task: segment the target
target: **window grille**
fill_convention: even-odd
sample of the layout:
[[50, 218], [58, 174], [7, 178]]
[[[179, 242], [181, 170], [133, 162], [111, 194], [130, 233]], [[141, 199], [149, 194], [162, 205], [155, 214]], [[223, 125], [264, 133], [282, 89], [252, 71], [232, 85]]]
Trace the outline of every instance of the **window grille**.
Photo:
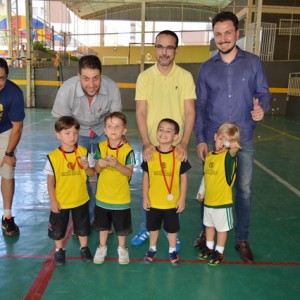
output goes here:
[[286, 35], [291, 36], [289, 35], [298, 36], [300, 35], [300, 19], [280, 19], [279, 24], [279, 30], [278, 34], [281, 35]]

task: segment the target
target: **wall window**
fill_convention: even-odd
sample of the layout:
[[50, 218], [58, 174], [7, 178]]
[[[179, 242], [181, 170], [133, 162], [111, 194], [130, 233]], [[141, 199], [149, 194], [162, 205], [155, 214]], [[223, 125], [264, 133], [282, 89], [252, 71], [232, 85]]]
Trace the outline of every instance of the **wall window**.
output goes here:
[[279, 24], [279, 35], [286, 35], [291, 36], [289, 35], [298, 36], [300, 35], [300, 19], [280, 19]]

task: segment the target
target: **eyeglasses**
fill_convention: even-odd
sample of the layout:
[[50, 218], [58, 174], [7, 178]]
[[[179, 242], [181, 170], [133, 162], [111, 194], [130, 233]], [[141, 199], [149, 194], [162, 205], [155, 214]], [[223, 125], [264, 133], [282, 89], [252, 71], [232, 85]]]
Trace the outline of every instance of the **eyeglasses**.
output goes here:
[[7, 80], [7, 77], [5, 76], [0, 76], [0, 82], [3, 82]]
[[165, 46], [158, 44], [156, 44], [155, 47], [157, 49], [160, 51], [163, 51], [161, 50], [166, 49], [166, 51], [170, 51], [170, 52], [175, 50], [176, 48], [176, 47], [171, 45]]

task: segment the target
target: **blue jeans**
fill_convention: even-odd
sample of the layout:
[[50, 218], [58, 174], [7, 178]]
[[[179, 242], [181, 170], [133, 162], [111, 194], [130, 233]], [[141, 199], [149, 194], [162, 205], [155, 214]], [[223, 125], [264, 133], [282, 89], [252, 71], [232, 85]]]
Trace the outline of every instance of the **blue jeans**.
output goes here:
[[[238, 164], [236, 173], [235, 190], [235, 198], [234, 203], [236, 220], [235, 221], [235, 239], [238, 241], [247, 241], [248, 239], [250, 222], [251, 206], [252, 206], [251, 191], [252, 178], [254, 157], [254, 145], [253, 141], [248, 141], [241, 144], [242, 148], [237, 154]], [[214, 147], [214, 142], [209, 142], [208, 146], [211, 151]], [[203, 217], [203, 209], [204, 207], [202, 203], [201, 208], [201, 214]], [[206, 227], [202, 224], [202, 229]]]
[[[79, 136], [79, 139], [78, 144], [88, 149], [89, 153], [95, 153], [98, 143], [106, 139], [106, 137], [104, 133], [99, 136], [95, 134], [94, 138], [83, 136]], [[90, 182], [89, 178], [87, 181], [87, 185], [88, 193], [90, 198], [89, 203], [89, 210], [90, 222], [92, 223], [94, 219], [94, 210], [96, 201], [94, 193], [90, 183]]]

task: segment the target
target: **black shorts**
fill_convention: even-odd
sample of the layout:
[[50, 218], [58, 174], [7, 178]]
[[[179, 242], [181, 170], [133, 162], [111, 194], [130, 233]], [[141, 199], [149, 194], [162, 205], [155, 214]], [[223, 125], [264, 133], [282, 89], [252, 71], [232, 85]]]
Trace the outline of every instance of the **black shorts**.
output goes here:
[[98, 231], [105, 231], [110, 230], [112, 225], [114, 226], [115, 231], [118, 236], [126, 236], [131, 233], [132, 233], [131, 210], [130, 209], [118, 210], [105, 209], [96, 205], [95, 207], [94, 222], [95, 229]]
[[176, 233], [180, 231], [179, 214], [177, 213], [175, 208], [173, 209], [159, 209], [151, 208], [149, 209], [151, 210], [146, 212], [147, 219], [146, 223], [146, 227], [148, 231], [154, 231], [159, 230], [161, 229], [162, 221], [164, 224], [164, 230], [168, 233]]
[[90, 224], [89, 213], [88, 202], [78, 207], [70, 209], [63, 209], [58, 213], [53, 213], [51, 210], [50, 214], [48, 228], [48, 235], [51, 239], [56, 240], [62, 240], [65, 236], [69, 220], [70, 213], [72, 214], [73, 226], [73, 231], [75, 235], [82, 236], [88, 236], [90, 233]]

